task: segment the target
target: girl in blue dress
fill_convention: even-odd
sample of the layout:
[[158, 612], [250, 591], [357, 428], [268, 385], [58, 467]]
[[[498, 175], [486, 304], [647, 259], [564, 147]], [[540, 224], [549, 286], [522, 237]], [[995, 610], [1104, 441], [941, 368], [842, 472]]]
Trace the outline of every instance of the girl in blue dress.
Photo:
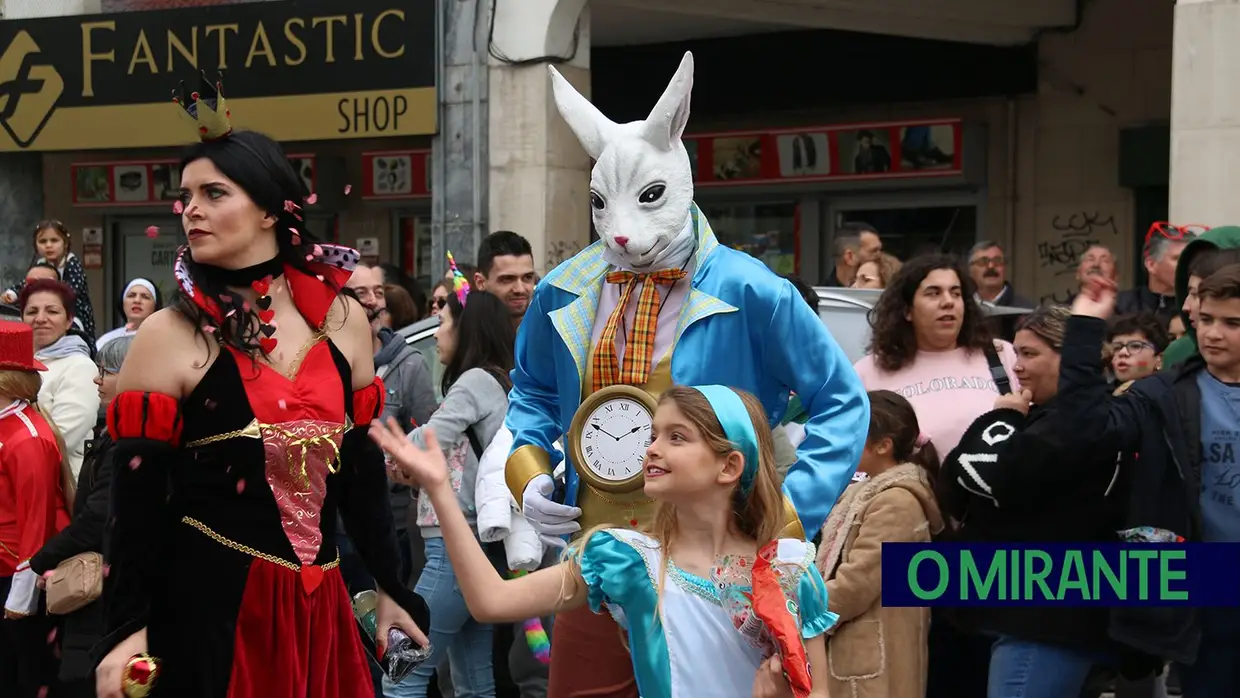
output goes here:
[[838, 618], [828, 610], [827, 588], [814, 565], [815, 547], [805, 540], [776, 538], [786, 520], [775, 468], [771, 432], [762, 406], [752, 395], [721, 386], [675, 387], [661, 395], [645, 460], [645, 494], [661, 504], [651, 532], [602, 527], [585, 533], [570, 547], [562, 564], [511, 580], [502, 579], [488, 560], [465, 519], [449, 483], [447, 467], [432, 431], [425, 430], [425, 448], [410, 443], [396, 423], [373, 426], [371, 436], [391, 457], [391, 477], [425, 490], [440, 520], [444, 540], [470, 613], [481, 622], [513, 622], [590, 604], [594, 612], [609, 612], [626, 634], [640, 694], [643, 698], [749, 698], [754, 695], [780, 694], [804, 698], [825, 698], [828, 672], [824, 636]]

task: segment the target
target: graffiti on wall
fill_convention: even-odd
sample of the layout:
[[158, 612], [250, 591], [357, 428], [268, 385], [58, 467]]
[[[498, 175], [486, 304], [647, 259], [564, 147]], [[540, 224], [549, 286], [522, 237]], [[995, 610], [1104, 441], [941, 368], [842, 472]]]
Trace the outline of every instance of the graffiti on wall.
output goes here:
[[1118, 257], [1125, 242], [1120, 234], [1121, 224], [1110, 210], [1081, 207], [1051, 211], [1048, 224], [1042, 227], [1036, 249], [1037, 258], [1036, 273], [1039, 300], [1043, 303], [1066, 303], [1077, 290], [1076, 273], [1082, 257], [1092, 246], [1101, 245], [1110, 248]]

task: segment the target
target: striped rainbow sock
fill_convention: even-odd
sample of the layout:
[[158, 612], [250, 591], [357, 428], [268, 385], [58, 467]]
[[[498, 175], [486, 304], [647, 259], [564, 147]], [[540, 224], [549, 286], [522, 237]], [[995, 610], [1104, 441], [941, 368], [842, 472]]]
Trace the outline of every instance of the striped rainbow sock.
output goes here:
[[[539, 618], [535, 617], [524, 621], [523, 629], [527, 644], [535, 658], [544, 665], [550, 665], [550, 640]], [[510, 578], [518, 578], [529, 573], [523, 570], [510, 571]]]

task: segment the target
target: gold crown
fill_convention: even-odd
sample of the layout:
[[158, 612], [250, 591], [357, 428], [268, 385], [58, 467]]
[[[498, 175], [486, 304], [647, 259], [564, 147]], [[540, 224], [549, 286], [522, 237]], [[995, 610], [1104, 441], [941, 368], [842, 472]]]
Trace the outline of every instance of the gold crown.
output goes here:
[[179, 106], [178, 111], [193, 123], [200, 139], [206, 141], [221, 139], [229, 135], [233, 130], [230, 121], [230, 112], [227, 107], [222, 88], [222, 73], [213, 85], [203, 72], [200, 90], [187, 94], [184, 82], [180, 84], [180, 95], [174, 88], [172, 101]]

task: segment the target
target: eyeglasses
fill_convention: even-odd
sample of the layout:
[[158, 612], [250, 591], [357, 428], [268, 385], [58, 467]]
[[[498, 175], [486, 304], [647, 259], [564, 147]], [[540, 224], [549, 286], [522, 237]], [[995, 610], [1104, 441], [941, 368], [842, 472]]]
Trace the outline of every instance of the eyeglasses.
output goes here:
[[433, 309], [437, 309], [441, 310], [445, 307], [447, 302], [447, 297], [441, 298], [432, 298], [429, 302], [429, 306]]
[[1209, 231], [1211, 227], [1201, 224], [1176, 225], [1169, 222], [1161, 221], [1152, 224], [1145, 237], [1144, 246], [1148, 249], [1151, 240], [1157, 235], [1171, 241], [1177, 241], [1198, 236]]
[[1114, 342], [1110, 344], [1110, 348], [1113, 353], [1117, 354], [1123, 350], [1127, 350], [1130, 355], [1135, 354], [1145, 349], [1153, 350], [1157, 348], [1152, 343], [1140, 340], [1132, 340], [1125, 342]]

